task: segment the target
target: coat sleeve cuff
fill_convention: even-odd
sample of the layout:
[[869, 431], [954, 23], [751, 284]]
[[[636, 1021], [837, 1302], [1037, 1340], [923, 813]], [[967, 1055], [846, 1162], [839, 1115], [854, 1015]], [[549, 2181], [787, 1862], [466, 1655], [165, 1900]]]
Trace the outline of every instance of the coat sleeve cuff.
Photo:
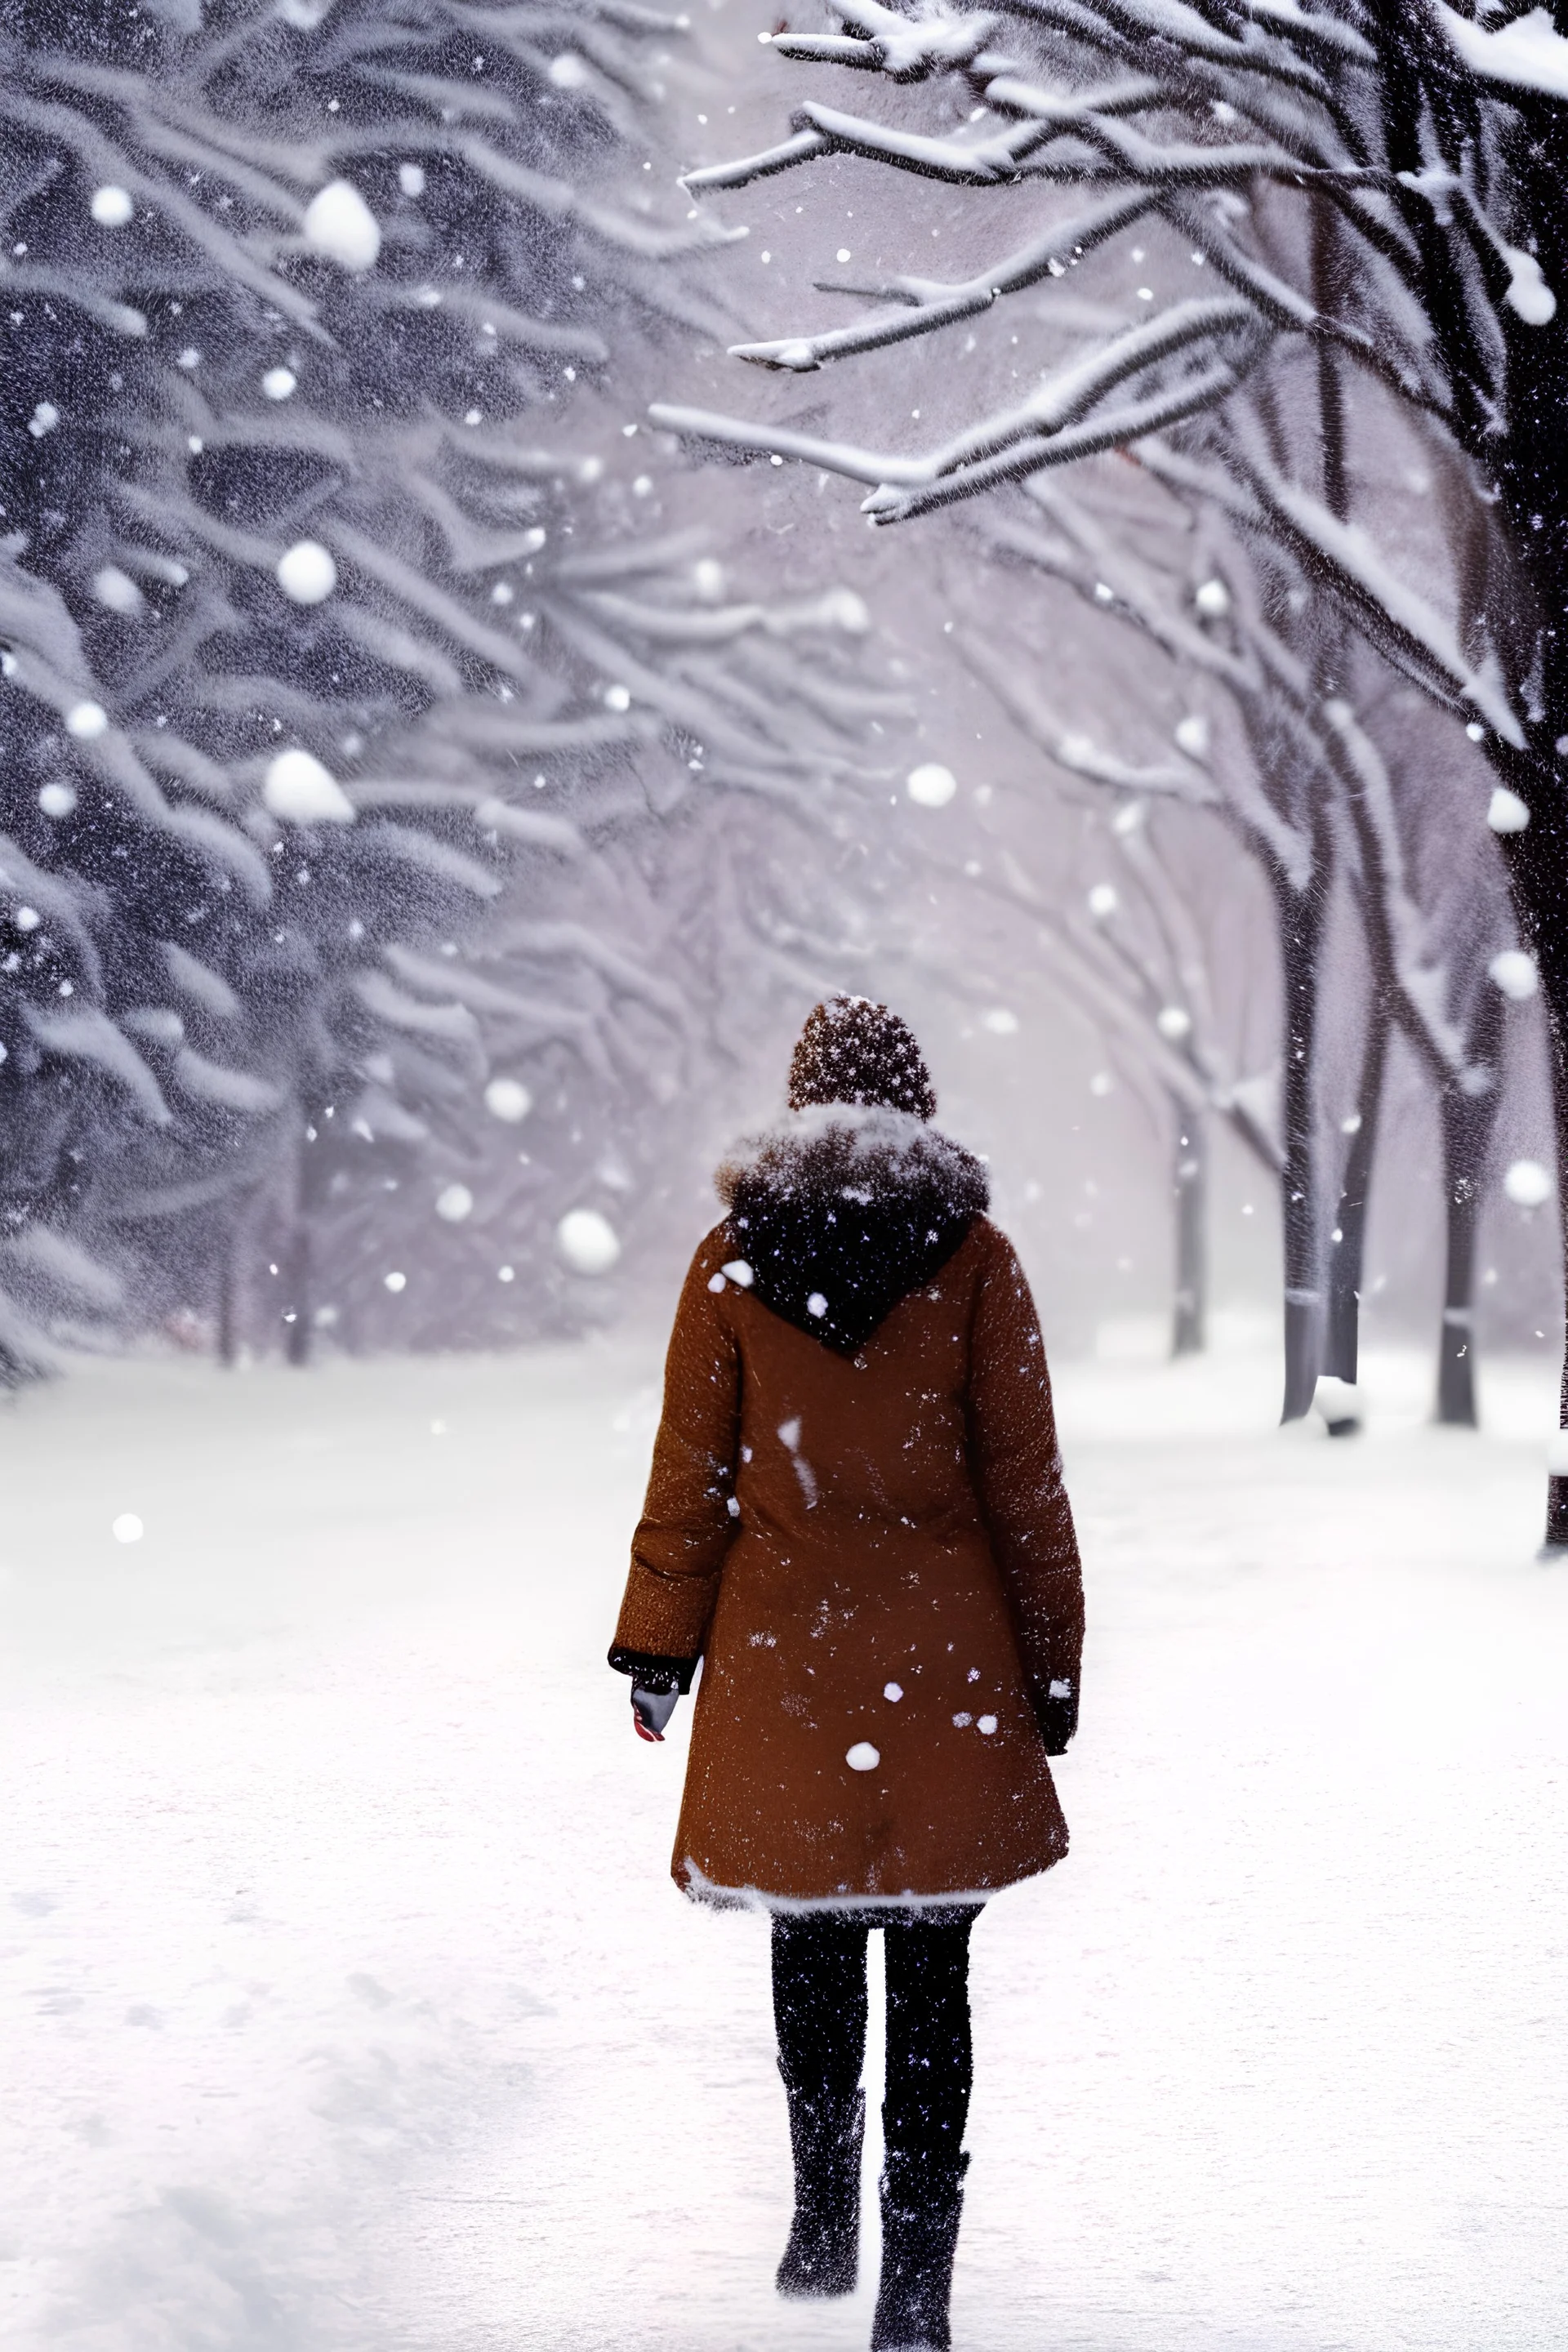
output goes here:
[[608, 1664], [616, 1671], [632, 1677], [638, 1686], [656, 1695], [674, 1691], [689, 1693], [699, 1659], [680, 1659], [637, 1651], [614, 1643], [608, 1653]]
[[1058, 1758], [1065, 1753], [1078, 1727], [1079, 1696], [1076, 1676], [1068, 1689], [1059, 1683], [1053, 1684], [1047, 1692], [1033, 1693], [1034, 1708], [1047, 1754]]

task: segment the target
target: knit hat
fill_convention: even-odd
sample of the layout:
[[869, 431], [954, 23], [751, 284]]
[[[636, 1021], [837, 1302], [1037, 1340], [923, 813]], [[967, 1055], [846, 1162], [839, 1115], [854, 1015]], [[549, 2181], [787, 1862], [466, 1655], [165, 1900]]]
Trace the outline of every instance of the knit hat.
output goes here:
[[791, 1059], [788, 1098], [791, 1109], [833, 1103], [887, 1107], [928, 1120], [935, 1112], [936, 1099], [927, 1068], [913, 1034], [902, 1019], [883, 1003], [841, 993], [816, 1005], [807, 1018]]

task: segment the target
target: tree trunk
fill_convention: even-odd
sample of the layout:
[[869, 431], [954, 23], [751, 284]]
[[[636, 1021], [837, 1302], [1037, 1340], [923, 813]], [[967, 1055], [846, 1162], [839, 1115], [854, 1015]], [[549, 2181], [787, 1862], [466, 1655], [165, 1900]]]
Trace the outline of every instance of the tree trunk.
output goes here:
[[[1356, 1384], [1366, 1202], [1375, 1141], [1387, 1037], [1387, 1016], [1380, 990], [1373, 992], [1352, 1133], [1328, 1263], [1328, 1308], [1310, 1388], [1315, 1391], [1318, 1369]], [[1345, 404], [1340, 354], [1326, 339], [1316, 346], [1323, 503], [1342, 522], [1349, 512]], [[1323, 316], [1336, 315], [1342, 306], [1343, 275], [1337, 216], [1331, 203], [1320, 195], [1311, 206], [1311, 263], [1315, 302]], [[1347, 632], [1343, 623], [1323, 614], [1315, 687], [1321, 702], [1340, 692]], [[1310, 1098], [1300, 1114], [1315, 1144], [1316, 1088], [1309, 1085]], [[1288, 1360], [1286, 1419], [1292, 1417], [1290, 1372]], [[1297, 1393], [1307, 1385], [1305, 1365], [1299, 1374]], [[1309, 1409], [1310, 1394], [1295, 1416]]]
[[1364, 1245], [1371, 1178], [1375, 1159], [1391, 1024], [1386, 997], [1378, 989], [1370, 1004], [1352, 1130], [1347, 1151], [1336, 1226], [1331, 1237], [1328, 1318], [1323, 1370], [1354, 1386], [1358, 1380], [1359, 1314], [1364, 1271]]
[[1281, 1421], [1302, 1418], [1310, 1409], [1320, 1369], [1323, 1337], [1321, 1236], [1318, 1195], [1316, 1054], [1321, 957], [1329, 871], [1326, 822], [1315, 828], [1314, 882], [1295, 892], [1280, 881], [1275, 889], [1280, 936], [1283, 990], [1282, 1174], [1281, 1186], [1284, 1294], [1285, 1387]]
[[310, 1236], [307, 1221], [301, 1216], [297, 1222], [288, 1242], [285, 1267], [287, 1304], [284, 1312], [286, 1358], [290, 1366], [308, 1367], [311, 1353], [311, 1330], [310, 1308], [311, 1265]]
[[1441, 1425], [1478, 1426], [1475, 1379], [1474, 1315], [1477, 1249], [1481, 1208], [1493, 1136], [1500, 1106], [1502, 1040], [1506, 1000], [1494, 985], [1485, 982], [1467, 1041], [1468, 1086], [1462, 1081], [1446, 1086], [1439, 1101], [1447, 1230], [1445, 1290], [1439, 1345], [1436, 1419]]
[[[1530, 820], [1522, 829], [1500, 836], [1505, 866], [1523, 938], [1536, 958], [1546, 1019], [1559, 1175], [1560, 1258], [1568, 1259], [1568, 1222], [1563, 1219], [1561, 1171], [1568, 1166], [1568, 814], [1553, 755], [1518, 751], [1493, 736], [1488, 745], [1507, 788], [1525, 803]], [[1549, 1552], [1568, 1551], [1568, 1474], [1549, 1474], [1544, 1548]], [[1568, 733], [1568, 672], [1563, 669], [1563, 648], [1557, 644], [1549, 660], [1545, 699], [1557, 714], [1543, 722], [1546, 733], [1556, 726]], [[1568, 1325], [1565, 1321], [1563, 1362], [1560, 1388], [1559, 1427], [1568, 1432]], [[1548, 631], [1553, 641], [1568, 634]]]
[[318, 1133], [317, 1118], [302, 1110], [288, 1234], [283, 1247], [285, 1352], [289, 1364], [304, 1369], [310, 1363], [312, 1349], [312, 1275], [313, 1148]]
[[217, 1340], [219, 1362], [230, 1369], [237, 1365], [242, 1349], [245, 1316], [244, 1247], [247, 1223], [245, 1205], [241, 1206], [224, 1234], [219, 1253]]
[[1206, 1237], [1207, 1150], [1206, 1122], [1203, 1115], [1178, 1102], [1176, 1106], [1176, 1141], [1174, 1174], [1175, 1223], [1175, 1287], [1172, 1355], [1177, 1359], [1204, 1351], [1206, 1345], [1208, 1270]]
[[1462, 1165], [1467, 1154], [1453, 1136], [1454, 1121], [1446, 1097], [1443, 1116], [1447, 1230], [1446, 1276], [1439, 1351], [1436, 1421], [1443, 1425], [1474, 1427], [1478, 1425], [1474, 1377], [1473, 1328], [1476, 1242], [1479, 1205], [1479, 1186]]

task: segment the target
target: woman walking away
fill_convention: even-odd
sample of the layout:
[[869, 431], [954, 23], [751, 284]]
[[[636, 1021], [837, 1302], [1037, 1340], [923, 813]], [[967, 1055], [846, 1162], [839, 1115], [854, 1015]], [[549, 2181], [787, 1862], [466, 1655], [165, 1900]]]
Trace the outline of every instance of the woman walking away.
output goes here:
[[772, 1913], [773, 2003], [795, 2171], [795, 2217], [776, 2284], [789, 2296], [843, 2294], [857, 2280], [868, 1931], [883, 1930], [888, 1988], [881, 2267], [873, 2352], [946, 2352], [972, 2072], [967, 1976], [970, 1933], [986, 1896], [1060, 1860], [1068, 1840], [1047, 1759], [1063, 1753], [1076, 1726], [1083, 1610], [1079, 1557], [1059, 1463], [1045, 1353], [1028, 1287], [1010, 1244], [989, 1218], [982, 1164], [929, 1125], [936, 1101], [913, 1034], [885, 1005], [837, 996], [811, 1013], [791, 1062], [788, 1118], [737, 1151], [717, 1178], [729, 1214], [698, 1248], [678, 1307], [649, 1486], [610, 1663], [631, 1678], [635, 1727], [656, 1740], [703, 1661], [672, 1871], [690, 1895]]

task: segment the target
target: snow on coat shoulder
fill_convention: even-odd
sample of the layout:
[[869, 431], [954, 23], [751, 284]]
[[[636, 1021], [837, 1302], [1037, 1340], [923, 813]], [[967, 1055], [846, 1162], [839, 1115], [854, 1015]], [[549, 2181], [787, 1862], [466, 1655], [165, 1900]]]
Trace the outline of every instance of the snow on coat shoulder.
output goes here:
[[812, 1104], [790, 1112], [772, 1128], [736, 1142], [721, 1163], [714, 1181], [721, 1202], [732, 1205], [738, 1190], [755, 1179], [809, 1187], [833, 1181], [847, 1171], [857, 1181], [881, 1192], [922, 1181], [935, 1180], [955, 1202], [963, 1202], [973, 1214], [988, 1205], [989, 1189], [982, 1160], [916, 1115], [879, 1105]]
[[988, 1204], [984, 1165], [974, 1156], [915, 1115], [882, 1107], [810, 1105], [733, 1149], [716, 1173], [716, 1188], [729, 1209], [738, 1253], [760, 1302], [830, 1348], [854, 1355], [900, 1299], [933, 1276], [961, 1244], [973, 1221]]

